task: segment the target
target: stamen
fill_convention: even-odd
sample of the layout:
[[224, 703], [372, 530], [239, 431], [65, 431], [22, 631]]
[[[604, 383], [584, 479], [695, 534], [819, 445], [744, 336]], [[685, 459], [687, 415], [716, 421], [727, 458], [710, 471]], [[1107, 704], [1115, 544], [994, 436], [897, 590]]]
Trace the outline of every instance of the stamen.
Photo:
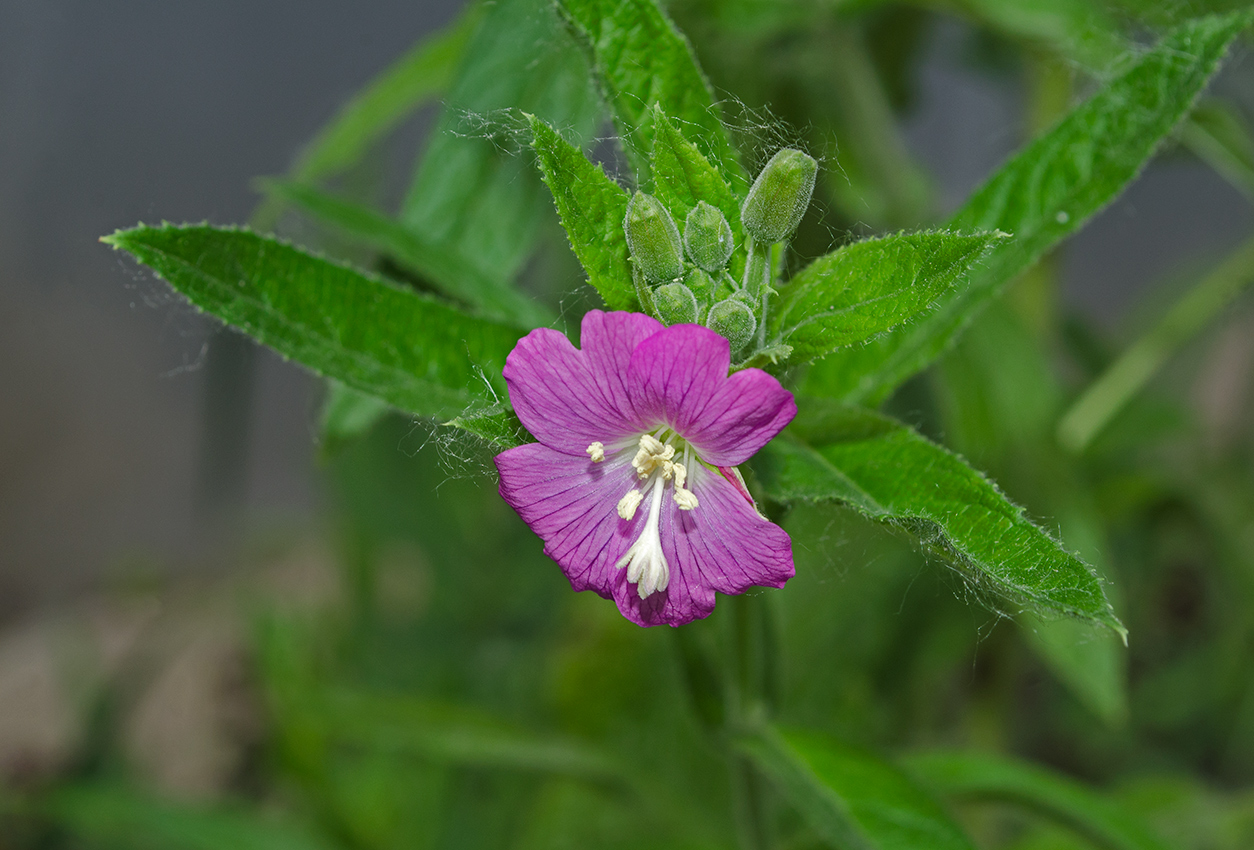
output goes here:
[[673, 496], [675, 502], [680, 510], [690, 511], [698, 507], [698, 502], [697, 498], [693, 492], [677, 486]]
[[640, 478], [647, 478], [656, 468], [673, 458], [676, 450], [673, 446], [663, 444], [651, 435], [645, 434], [640, 437], [638, 450], [632, 462]]
[[599, 463], [605, 460], [604, 444], [599, 441], [594, 441], [587, 447], [586, 451], [593, 463]]
[[643, 494], [638, 490], [633, 488], [626, 493], [619, 502], [617, 506], [617, 512], [621, 519], [630, 521], [634, 516], [639, 505], [643, 499]]

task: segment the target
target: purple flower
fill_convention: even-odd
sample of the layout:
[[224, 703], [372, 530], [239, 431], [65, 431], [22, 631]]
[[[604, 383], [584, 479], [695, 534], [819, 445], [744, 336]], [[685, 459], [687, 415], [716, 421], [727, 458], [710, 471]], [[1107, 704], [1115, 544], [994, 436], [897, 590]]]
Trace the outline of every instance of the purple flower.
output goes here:
[[680, 625], [708, 615], [715, 605], [715, 591], [736, 595], [755, 585], [781, 587], [794, 573], [789, 535], [759, 514], [736, 467], [752, 456], [794, 418], [797, 404], [777, 380], [759, 369], [744, 369], [729, 377], [730, 351], [727, 339], [696, 324], [666, 327], [644, 314], [592, 311], [583, 318], [580, 350], [554, 329], [535, 329], [520, 341], [507, 359], [504, 375], [517, 416], [539, 442], [511, 449], [496, 456], [501, 495], [545, 542], [545, 552], [560, 565], [576, 591], [591, 590], [615, 601], [623, 615], [639, 625]]

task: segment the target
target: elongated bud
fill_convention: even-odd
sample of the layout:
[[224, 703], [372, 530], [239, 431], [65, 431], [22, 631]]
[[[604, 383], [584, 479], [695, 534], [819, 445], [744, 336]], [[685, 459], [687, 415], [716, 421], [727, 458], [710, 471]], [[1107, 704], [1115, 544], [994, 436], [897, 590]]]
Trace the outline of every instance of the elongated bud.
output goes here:
[[755, 180], [742, 207], [742, 224], [755, 240], [764, 245], [774, 244], [785, 239], [795, 231], [811, 200], [817, 172], [817, 162], [811, 157], [795, 149], [785, 148], [775, 154]]
[[684, 244], [689, 256], [696, 265], [709, 272], [717, 272], [725, 266], [734, 248], [733, 235], [729, 224], [718, 209], [703, 201], [699, 201], [696, 207], [689, 211], [685, 224], [683, 236]]
[[667, 326], [678, 324], [691, 324], [697, 322], [698, 312], [698, 302], [692, 291], [682, 283], [670, 283], [659, 287], [653, 292], [655, 309], [660, 320]]
[[629, 201], [624, 226], [628, 245], [631, 256], [645, 277], [652, 281], [670, 281], [680, 277], [683, 271], [682, 249], [679, 232], [676, 225], [668, 212], [656, 198], [643, 192], [637, 192]]
[[730, 340], [733, 355], [747, 344], [756, 330], [756, 321], [752, 311], [742, 300], [730, 298], [714, 304], [710, 309], [706, 322], [706, 326]]

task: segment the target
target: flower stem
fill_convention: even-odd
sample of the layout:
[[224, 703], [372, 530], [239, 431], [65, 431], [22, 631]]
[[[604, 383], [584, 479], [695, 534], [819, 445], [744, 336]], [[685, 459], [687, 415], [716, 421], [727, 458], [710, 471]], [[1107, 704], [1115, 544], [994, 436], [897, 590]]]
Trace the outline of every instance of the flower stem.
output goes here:
[[770, 253], [770, 245], [759, 244], [752, 236], [747, 236], [747, 243], [748, 258], [746, 263], [743, 281], [743, 288], [752, 298], [756, 299], [768, 288], [771, 274]]

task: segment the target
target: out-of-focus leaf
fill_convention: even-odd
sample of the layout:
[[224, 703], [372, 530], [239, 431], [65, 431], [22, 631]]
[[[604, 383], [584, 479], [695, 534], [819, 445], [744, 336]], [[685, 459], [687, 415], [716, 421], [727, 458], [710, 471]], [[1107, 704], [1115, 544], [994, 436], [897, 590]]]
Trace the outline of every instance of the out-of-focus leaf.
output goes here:
[[868, 753], [859, 751], [818, 733], [803, 731], [782, 732], [769, 728], [738, 737], [737, 744], [774, 783], [779, 791], [802, 815], [819, 837], [833, 847], [872, 850], [879, 848], [928, 848], [932, 850], [970, 850], [972, 844], [939, 804], [896, 767]]
[[891, 329], [923, 313], [955, 284], [1005, 234], [993, 233], [960, 234], [941, 231], [895, 235], [853, 243], [816, 260], [803, 269], [784, 288], [772, 324], [779, 340], [793, 347], [793, 357], [802, 361], [823, 357], [837, 348], [860, 342]]
[[957, 799], [995, 801], [1014, 803], [1070, 826], [1107, 850], [1165, 850], [1165, 845], [1144, 826], [1141, 821], [1093, 789], [1073, 780], [1038, 766], [994, 754], [958, 752], [936, 752], [916, 755], [905, 760], [905, 766], [938, 792]]
[[975, 584], [1032, 609], [1080, 617], [1124, 633], [1124, 629], [1111, 610], [1093, 570], [1030, 521], [994, 485], [958, 457], [895, 420], [867, 410], [811, 400], [804, 404], [790, 432], [798, 439], [778, 439], [767, 446], [755, 467], [769, 497], [784, 502], [797, 500], [841, 502], [871, 518], [904, 530], [930, 551], [946, 558]]
[[416, 271], [446, 294], [471, 305], [486, 315], [532, 327], [547, 324], [552, 318], [548, 311], [533, 299], [520, 292], [506, 279], [485, 273], [450, 249], [430, 242], [382, 214], [308, 185], [286, 181], [266, 181], [262, 184], [269, 191], [366, 244], [391, 255], [399, 263]]
[[1228, 102], [1213, 97], [1198, 105], [1182, 128], [1181, 139], [1194, 152], [1250, 199], [1254, 199], [1254, 134], [1244, 117]]
[[738, 247], [744, 245], [744, 240], [740, 217], [740, 201], [723, 176], [692, 142], [688, 141], [659, 106], [653, 111], [654, 137], [651, 158], [651, 171], [653, 194], [667, 207], [682, 230], [687, 214], [701, 200], [719, 209], [731, 227]]
[[1087, 68], [1102, 69], [1122, 52], [1126, 44], [1116, 24], [1105, 5], [1084, 0], [954, 0], [955, 6], [985, 24], [1004, 33], [1051, 49], [1067, 59], [1080, 62]]
[[385, 134], [407, 115], [445, 90], [451, 83], [470, 37], [479, 21], [479, 5], [473, 4], [447, 28], [420, 42], [358, 92], [304, 148], [289, 174], [291, 179], [305, 182], [318, 180], [336, 173], [358, 161], [373, 142]]
[[608, 757], [577, 741], [543, 736], [514, 728], [470, 707], [433, 703], [409, 697], [340, 688], [330, 692], [313, 707], [334, 739], [372, 748], [407, 753], [436, 761], [492, 768], [552, 773], [619, 785], [626, 780], [622, 769]]
[[1132, 344], [1075, 402], [1059, 422], [1057, 435], [1060, 443], [1069, 450], [1078, 453], [1086, 449], [1094, 438], [1180, 347], [1202, 329], [1254, 279], [1254, 237], [1238, 247], [1218, 268], [1192, 288], [1164, 314], [1158, 322]]
[[114, 848], [118, 850], [191, 850], [332, 850], [336, 845], [300, 827], [286, 824], [278, 818], [267, 818], [232, 807], [196, 807], [170, 802], [114, 785], [79, 785], [58, 790], [46, 799], [43, 809], [64, 829], [92, 846]]
[[196, 225], [150, 227], [143, 225], [105, 237], [102, 241], [127, 251], [154, 270], [194, 304], [313, 370], [419, 416], [451, 417], [491, 390], [503, 393], [500, 369], [521, 332], [514, 327], [467, 315], [443, 303], [245, 230]]
[[529, 112], [583, 140], [595, 132], [602, 111], [581, 50], [562, 26], [551, 0], [502, 0], [485, 5], [482, 21], [466, 49], [464, 59], [399, 216], [400, 223], [432, 244], [453, 252], [491, 278], [512, 279], [531, 252], [537, 233], [549, 217], [545, 192], [525, 156], [520, 155], [527, 129], [518, 111]]
[[647, 169], [653, 121], [652, 106], [658, 104], [719, 170], [743, 190], [748, 184], [706, 78], [698, 66], [689, 43], [653, 0], [559, 0], [559, 6], [587, 47], [607, 101], [615, 117], [621, 136], [641, 173]]
[[374, 396], [361, 393], [333, 379], [326, 382], [326, 395], [323, 403], [320, 420], [320, 451], [324, 457], [334, 453], [342, 445], [367, 433], [391, 408], [388, 403]]
[[1124, 668], [1125, 648], [1117, 635], [1105, 630], [1094, 629], [1090, 623], [1072, 619], [1047, 619], [1025, 612], [1016, 619], [1029, 645], [1079, 700], [1111, 727], [1124, 721], [1128, 712]]
[[1133, 54], [1124, 70], [1048, 132], [1019, 152], [977, 191], [947, 226], [957, 230], [1001, 230], [1015, 237], [994, 250], [927, 318], [859, 348], [838, 353], [810, 371], [806, 391], [865, 404], [878, 404], [900, 384], [938, 357], [1003, 286], [1089, 219], [1133, 180], [1161, 143], [1192, 106], [1217, 68], [1234, 37], [1250, 23], [1251, 13], [1243, 12], [1191, 20], [1163, 38], [1153, 49]]
[[573, 250], [587, 273], [591, 284], [611, 309], [620, 310], [638, 309], [628, 256], [627, 244], [623, 225], [629, 198], [626, 192], [578, 149], [563, 139], [553, 128], [533, 116], [531, 120], [534, 146], [545, 182], [549, 187]]

